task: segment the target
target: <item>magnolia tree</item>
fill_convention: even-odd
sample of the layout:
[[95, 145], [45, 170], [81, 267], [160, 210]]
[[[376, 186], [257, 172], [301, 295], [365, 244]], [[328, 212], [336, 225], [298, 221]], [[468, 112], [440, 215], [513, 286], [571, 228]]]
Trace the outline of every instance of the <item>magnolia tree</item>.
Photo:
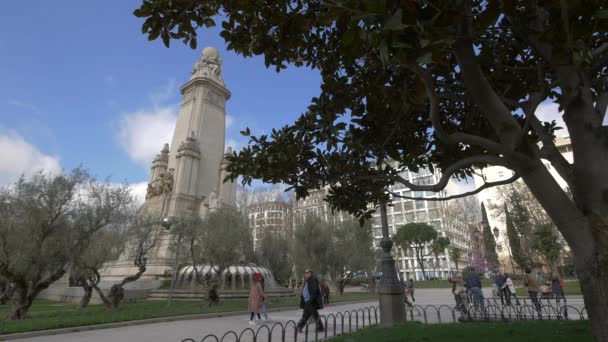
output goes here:
[[[477, 0], [402, 0], [368, 1], [335, 0], [245, 1], [219, 0], [144, 0], [134, 14], [145, 19], [141, 29], [152, 40], [160, 37], [167, 46], [173, 38], [196, 47], [197, 28], [216, 26], [216, 20], [222, 21], [220, 30], [228, 49], [244, 56], [263, 55], [266, 64], [279, 71], [291, 65], [309, 67], [321, 73], [321, 92], [298, 120], [267, 135], [251, 136], [251, 143], [241, 151], [230, 156], [227, 170], [235, 180], [241, 174], [246, 184], [256, 179], [274, 183], [282, 182], [294, 188], [298, 197], [305, 197], [310, 190], [326, 184], [332, 188], [328, 199], [332, 205], [367, 219], [371, 216], [370, 206], [389, 202], [386, 188], [398, 182], [415, 191], [440, 191], [452, 177], [470, 176], [473, 168], [499, 164], [515, 172], [508, 180], [481, 184], [473, 192], [522, 178], [567, 241], [575, 255], [577, 271], [597, 342], [608, 340], [608, 230], [608, 127], [602, 124], [608, 103], [606, 76], [608, 72], [608, 9], [604, 0], [557, 1]], [[543, 122], [534, 114], [540, 104], [549, 100], [558, 104], [571, 138], [574, 163], [568, 163], [554, 144], [555, 122]], [[443, 175], [437, 184], [416, 185], [399, 175], [400, 167], [415, 171], [422, 167], [441, 169]], [[572, 190], [572, 200], [543, 164], [547, 159]], [[376, 164], [391, 157], [399, 167], [375, 168]]]

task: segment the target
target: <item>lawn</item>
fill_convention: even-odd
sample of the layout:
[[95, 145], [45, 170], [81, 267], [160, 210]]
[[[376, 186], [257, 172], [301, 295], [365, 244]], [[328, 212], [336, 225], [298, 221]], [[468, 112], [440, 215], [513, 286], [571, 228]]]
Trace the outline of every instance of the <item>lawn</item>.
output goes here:
[[592, 341], [590, 321], [530, 321], [528, 322], [506, 323], [479, 323], [428, 325], [420, 323], [408, 323], [392, 328], [373, 327], [361, 330], [352, 334], [331, 339], [332, 342], [363, 342], [373, 341], [394, 342], [401, 341], [416, 342], [420, 341], [447, 342], [459, 342], [482, 341], [502, 342], [525, 341], [544, 342], [575, 341], [579, 342]]
[[[563, 289], [566, 296], [573, 295], [582, 295], [582, 294], [579, 281], [575, 281], [569, 281], [565, 282], [565, 285]], [[518, 296], [528, 296], [527, 289], [524, 287], [520, 287], [522, 288], [517, 288], [516, 291]]]
[[[144, 319], [206, 313], [212, 313], [238, 311], [247, 311], [247, 299], [235, 299], [233, 300], [223, 300], [220, 305], [208, 307], [202, 307], [200, 301], [175, 301], [171, 307], [167, 307], [167, 301], [149, 300], [123, 304], [117, 311], [107, 311], [103, 305], [90, 305], [81, 311], [76, 304], [68, 304], [44, 300], [37, 300], [29, 310], [27, 319], [19, 321], [10, 321], [4, 320], [0, 321], [0, 334], [68, 327]], [[332, 296], [331, 303], [365, 300], [376, 300], [378, 295], [367, 293], [349, 293], [342, 296]], [[269, 308], [290, 307], [297, 307], [300, 298], [294, 297], [273, 298], [268, 303]], [[0, 305], [0, 317], [4, 317], [9, 309], [9, 305]]]

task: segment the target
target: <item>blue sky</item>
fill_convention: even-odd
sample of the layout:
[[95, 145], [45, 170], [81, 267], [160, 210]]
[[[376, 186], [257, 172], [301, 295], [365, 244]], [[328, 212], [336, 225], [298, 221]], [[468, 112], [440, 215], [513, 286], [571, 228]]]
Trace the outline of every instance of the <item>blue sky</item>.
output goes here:
[[231, 144], [247, 143], [238, 132], [248, 126], [255, 133], [261, 133], [293, 121], [319, 92], [320, 78], [317, 71], [291, 68], [278, 74], [272, 69], [266, 69], [261, 58], [246, 59], [227, 51], [217, 29], [201, 30], [198, 50], [192, 50], [177, 41], [167, 50], [160, 41], [149, 42], [140, 29], [142, 21], [131, 14], [141, 1], [134, 0], [82, 1], [70, 0], [5, 1], [0, 12], [0, 146], [3, 150], [0, 159], [0, 183], [10, 182], [19, 174], [35, 168], [72, 168], [82, 163], [101, 178], [111, 176], [113, 181], [144, 182], [148, 176], [148, 159], [162, 147], [180, 102], [179, 87], [189, 79], [193, 64], [204, 46], [217, 46], [224, 61], [223, 70], [226, 83], [232, 94], [227, 106], [230, 124], [226, 139]]

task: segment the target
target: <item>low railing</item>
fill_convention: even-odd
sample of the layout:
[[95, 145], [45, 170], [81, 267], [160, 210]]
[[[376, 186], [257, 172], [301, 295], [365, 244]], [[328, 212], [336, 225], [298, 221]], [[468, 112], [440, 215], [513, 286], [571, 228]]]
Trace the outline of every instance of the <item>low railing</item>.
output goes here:
[[[455, 306], [445, 305], [415, 305], [406, 307], [406, 321], [417, 321], [428, 324], [468, 322], [505, 322], [531, 320], [583, 320], [588, 318], [585, 308], [568, 305], [563, 301], [551, 300], [539, 300], [540, 307], [529, 299], [519, 298], [517, 302], [513, 300], [511, 305], [504, 305], [500, 302], [500, 298], [488, 298], [476, 305], [471, 302]], [[315, 324], [309, 321], [302, 332], [298, 332], [297, 322], [290, 320], [286, 322], [275, 322], [255, 328], [247, 328], [238, 333], [234, 331], [229, 331], [220, 336], [213, 334], [208, 334], [200, 339], [186, 338], [181, 342], [257, 342], [318, 341], [337, 336], [348, 334], [366, 327], [379, 324], [380, 320], [379, 307], [372, 306], [359, 309], [329, 314], [319, 316], [325, 330], [319, 331], [315, 328]]]

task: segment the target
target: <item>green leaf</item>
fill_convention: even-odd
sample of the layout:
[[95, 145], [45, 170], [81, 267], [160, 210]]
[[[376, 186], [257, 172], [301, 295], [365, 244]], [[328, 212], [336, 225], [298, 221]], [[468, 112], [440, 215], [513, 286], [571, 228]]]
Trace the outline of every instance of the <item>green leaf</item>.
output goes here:
[[398, 30], [402, 29], [403, 25], [402, 24], [402, 13], [403, 15], [402, 9], [398, 8], [389, 19], [385, 22], [384, 27], [385, 30]]
[[416, 59], [417, 63], [422, 64], [430, 64], [432, 61], [432, 52], [428, 51]]
[[250, 136], [251, 133], [249, 128], [247, 127], [245, 130], [241, 131], [240, 132], [241, 135], [246, 136]]
[[191, 49], [196, 49], [197, 45], [197, 41], [196, 37], [192, 37], [190, 40], [189, 45]]

